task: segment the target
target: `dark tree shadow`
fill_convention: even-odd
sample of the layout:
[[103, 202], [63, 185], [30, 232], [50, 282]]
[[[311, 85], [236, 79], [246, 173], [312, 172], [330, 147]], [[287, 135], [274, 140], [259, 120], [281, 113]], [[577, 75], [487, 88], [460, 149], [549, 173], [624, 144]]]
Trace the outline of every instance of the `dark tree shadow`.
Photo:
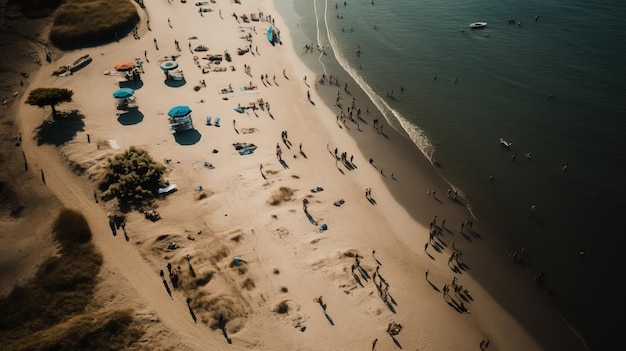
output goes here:
[[56, 146], [60, 146], [72, 140], [80, 131], [84, 131], [84, 124], [83, 119], [84, 117], [77, 109], [69, 112], [57, 112], [57, 114], [53, 120], [46, 120], [37, 128], [35, 137], [37, 141], [38, 145], [47, 144], [51, 144]]
[[181, 145], [192, 145], [198, 143], [201, 138], [201, 134], [195, 129], [191, 130], [177, 133], [174, 134], [174, 137], [177, 143]]
[[119, 115], [117, 119], [120, 124], [125, 125], [133, 125], [142, 122], [144, 116], [142, 112], [139, 111], [138, 107], [133, 107], [131, 108], [130, 108], [125, 112]]

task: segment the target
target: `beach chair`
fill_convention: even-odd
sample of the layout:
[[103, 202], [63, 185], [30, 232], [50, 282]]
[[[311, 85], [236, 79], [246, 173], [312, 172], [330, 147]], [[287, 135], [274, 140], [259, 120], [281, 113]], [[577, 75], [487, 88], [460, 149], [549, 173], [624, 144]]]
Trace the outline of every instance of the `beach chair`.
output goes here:
[[220, 117], [216, 117], [214, 122], [215, 126], [220, 127], [220, 121], [221, 121]]
[[210, 127], [211, 123], [211, 116], [207, 116], [206, 119], [206, 125], [209, 125]]

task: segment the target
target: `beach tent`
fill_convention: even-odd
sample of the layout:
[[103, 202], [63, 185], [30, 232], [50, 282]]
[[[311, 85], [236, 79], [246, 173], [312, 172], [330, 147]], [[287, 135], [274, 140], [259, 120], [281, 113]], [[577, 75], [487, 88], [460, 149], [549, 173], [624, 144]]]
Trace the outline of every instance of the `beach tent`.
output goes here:
[[176, 133], [184, 131], [192, 130], [194, 129], [191, 114], [191, 109], [187, 106], [176, 106], [172, 108], [168, 112], [170, 123], [171, 132]]
[[166, 71], [178, 68], [178, 63], [174, 61], [164, 61], [160, 66], [161, 69], [165, 71]]
[[274, 35], [273, 26], [270, 26], [267, 31], [267, 37], [269, 41], [272, 45], [275, 45], [275, 39]]
[[191, 113], [191, 109], [187, 106], [174, 106], [176, 107], [172, 107], [167, 114], [171, 117], [183, 117]]
[[113, 97], [117, 99], [127, 99], [133, 96], [134, 94], [134, 90], [130, 88], [121, 88], [113, 93]]
[[116, 71], [128, 71], [133, 69], [134, 67], [134, 63], [129, 61], [124, 61], [115, 65], [114, 67]]

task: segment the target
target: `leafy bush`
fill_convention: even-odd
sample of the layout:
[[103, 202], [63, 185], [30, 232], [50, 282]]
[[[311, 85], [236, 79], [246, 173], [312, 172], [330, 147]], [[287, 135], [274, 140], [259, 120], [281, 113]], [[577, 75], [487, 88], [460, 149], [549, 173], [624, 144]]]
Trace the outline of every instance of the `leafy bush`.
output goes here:
[[57, 119], [58, 113], [55, 107], [59, 103], [72, 101], [73, 91], [68, 89], [62, 88], [36, 88], [30, 92], [28, 97], [26, 101], [24, 101], [28, 104], [33, 105], [41, 107], [50, 106], [52, 109], [53, 118]]
[[129, 202], [138, 203], [151, 198], [156, 194], [158, 189], [163, 183], [162, 177], [165, 170], [163, 165], [154, 161], [147, 151], [130, 146], [128, 150], [109, 159], [107, 165], [105, 166], [106, 172], [102, 181], [99, 186], [101, 191], [105, 191], [105, 196], [110, 195], [117, 197], [121, 203], [127, 203]]

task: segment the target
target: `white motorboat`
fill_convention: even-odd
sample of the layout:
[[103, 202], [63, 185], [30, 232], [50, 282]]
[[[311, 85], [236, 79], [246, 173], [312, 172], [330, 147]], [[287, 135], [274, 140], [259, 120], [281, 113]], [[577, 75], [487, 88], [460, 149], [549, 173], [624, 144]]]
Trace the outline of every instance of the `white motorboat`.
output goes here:
[[475, 29], [480, 29], [486, 27], [487, 23], [485, 22], [474, 22], [469, 25], [470, 28]]
[[502, 146], [508, 148], [506, 149], [510, 149], [512, 145], [512, 143], [505, 140], [501, 138], [500, 139], [500, 143]]

